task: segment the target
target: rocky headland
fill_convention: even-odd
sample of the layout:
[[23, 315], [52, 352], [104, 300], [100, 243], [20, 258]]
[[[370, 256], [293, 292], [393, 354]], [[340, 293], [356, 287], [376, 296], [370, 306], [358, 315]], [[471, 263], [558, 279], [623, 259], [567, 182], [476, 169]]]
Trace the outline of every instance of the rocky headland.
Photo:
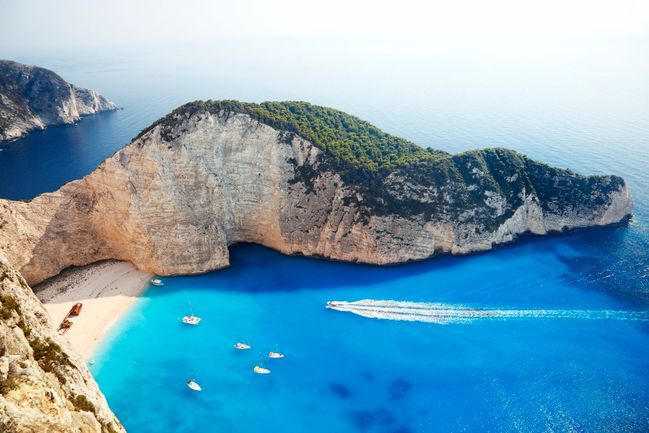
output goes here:
[[54, 72], [50, 70], [34, 66], [29, 66], [6, 60], [0, 60], [0, 142], [18, 139], [30, 131], [54, 125], [71, 124], [77, 122], [81, 116], [93, 114], [101, 111], [112, 110], [116, 108], [115, 104], [93, 90], [86, 89], [77, 87], [67, 82]]
[[567, 170], [553, 168], [506, 149], [488, 149], [453, 155], [423, 148], [383, 132], [364, 121], [341, 112], [304, 103], [247, 104], [234, 101], [194, 102], [181, 107], [151, 126], [85, 178], [67, 184], [58, 191], [41, 195], [28, 203], [0, 201], [0, 247], [29, 283], [37, 283], [71, 265], [83, 265], [105, 259], [130, 260], [139, 270], [164, 275], [204, 272], [228, 266], [228, 246], [240, 242], [255, 242], [286, 253], [373, 264], [392, 264], [424, 259], [439, 254], [463, 254], [488, 250], [526, 233], [541, 234], [619, 223], [629, 217], [633, 205], [625, 182], [618, 176], [583, 176]]

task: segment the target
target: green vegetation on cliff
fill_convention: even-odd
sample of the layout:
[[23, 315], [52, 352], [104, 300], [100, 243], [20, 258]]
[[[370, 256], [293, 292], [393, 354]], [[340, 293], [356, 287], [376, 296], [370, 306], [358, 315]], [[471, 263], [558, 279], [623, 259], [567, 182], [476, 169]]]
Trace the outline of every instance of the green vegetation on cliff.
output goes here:
[[258, 104], [228, 100], [224, 101], [196, 101], [183, 105], [142, 131], [137, 138], [159, 125], [163, 139], [173, 141], [182, 131], [177, 128], [184, 119], [203, 113], [224, 116], [245, 114], [280, 131], [280, 139], [290, 142], [296, 135], [309, 141], [324, 152], [317, 166], [308, 165], [296, 166], [294, 183], [304, 184], [308, 193], [314, 192], [315, 182], [322, 172], [331, 170], [339, 174], [344, 182], [363, 196], [356, 204], [367, 215], [422, 215], [425, 220], [438, 220], [446, 218], [452, 221], [474, 220], [479, 230], [493, 230], [512, 215], [530, 193], [535, 193], [544, 209], [559, 213], [571, 206], [595, 207], [610, 199], [610, 193], [620, 189], [625, 182], [618, 176], [582, 176], [568, 170], [555, 168], [532, 160], [512, 150], [497, 148], [468, 151], [455, 155], [421, 147], [407, 140], [385, 133], [368, 122], [340, 111], [303, 102], [265, 102]]
[[174, 126], [178, 115], [208, 112], [215, 114], [224, 113], [239, 113], [246, 114], [259, 121], [281, 131], [298, 135], [308, 140], [321, 149], [337, 165], [345, 165], [370, 171], [392, 168], [420, 161], [446, 157], [448, 153], [423, 148], [407, 140], [386, 133], [371, 124], [356, 117], [334, 109], [303, 102], [264, 102], [259, 104], [228, 100], [223, 101], [196, 101], [183, 105], [141, 132], [136, 139], [159, 124], [163, 127], [163, 132]]

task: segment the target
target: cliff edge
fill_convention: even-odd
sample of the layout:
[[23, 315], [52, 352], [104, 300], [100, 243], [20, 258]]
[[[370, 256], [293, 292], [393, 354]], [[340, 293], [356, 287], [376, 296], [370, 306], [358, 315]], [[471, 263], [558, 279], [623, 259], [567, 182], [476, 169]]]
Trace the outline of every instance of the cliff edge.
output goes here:
[[487, 149], [453, 155], [423, 148], [383, 132], [368, 123], [339, 111], [300, 102], [250, 104], [233, 101], [200, 101], [184, 105], [146, 129], [128, 145], [101, 164], [93, 173], [52, 193], [43, 194], [28, 203], [0, 200], [0, 249], [30, 283], [37, 283], [71, 265], [83, 265], [103, 259], [128, 260], [144, 271], [165, 275], [204, 272], [229, 265], [228, 246], [240, 242], [255, 242], [285, 253], [375, 264], [391, 264], [423, 259], [439, 254], [463, 254], [488, 250], [525, 233], [542, 234], [618, 223], [628, 218], [632, 208], [631, 196], [623, 179], [616, 176], [583, 176], [567, 170], [553, 168], [506, 149]]
[[6, 259], [0, 252], [0, 431], [14, 433], [50, 432], [55, 433], [123, 433], [124, 429], [111, 411], [82, 359], [69, 346], [66, 341], [53, 332], [44, 308], [20, 274], [9, 266]]
[[32, 130], [43, 129], [48, 126], [75, 123], [83, 116], [117, 108], [116, 105], [94, 91], [77, 87], [67, 82], [54, 72], [40, 67], [23, 65], [12, 61], [0, 60], [0, 142], [8, 140], [16, 140]]

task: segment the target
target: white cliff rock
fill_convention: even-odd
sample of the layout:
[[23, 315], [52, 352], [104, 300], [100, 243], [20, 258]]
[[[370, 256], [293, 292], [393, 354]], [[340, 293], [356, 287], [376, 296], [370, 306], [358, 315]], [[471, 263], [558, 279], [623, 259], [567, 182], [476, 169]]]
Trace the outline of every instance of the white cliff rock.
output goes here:
[[[415, 182], [410, 174], [396, 170], [383, 180], [383, 200], [404, 204], [394, 213], [369, 202], [370, 194], [326, 164], [326, 154], [312, 143], [294, 134], [287, 138], [284, 133], [243, 113], [201, 112], [175, 114], [173, 127], [157, 125], [101, 164], [93, 173], [52, 193], [43, 194], [29, 203], [0, 201], [0, 247], [30, 283], [37, 283], [71, 265], [82, 265], [108, 258], [131, 261], [141, 270], [163, 275], [198, 273], [229, 265], [228, 246], [240, 242], [255, 242], [285, 253], [377, 264], [389, 264], [422, 259], [441, 253], [462, 254], [487, 250], [498, 244], [510, 242], [523, 233], [543, 234], [571, 229], [619, 223], [631, 213], [631, 199], [623, 180], [610, 177], [589, 178], [543, 166], [514, 153], [497, 150], [515, 161], [501, 173], [506, 186], [485, 186], [493, 167], [469, 168], [469, 180], [451, 180], [438, 184]], [[448, 159], [454, 166], [486, 164], [472, 153]], [[566, 198], [545, 185], [549, 182], [568, 196], [593, 195], [592, 204]], [[527, 178], [527, 184], [515, 184], [519, 176]], [[308, 168], [310, 176], [300, 176], [300, 171]]]
[[31, 130], [40, 129], [53, 125], [69, 124], [77, 122], [81, 116], [93, 114], [101, 111], [112, 110], [116, 108], [115, 104], [92, 90], [80, 88], [68, 83], [55, 73], [49, 70], [33, 66], [27, 66], [15, 62], [0, 60], [0, 141], [13, 140], [21, 137]]
[[65, 339], [60, 338], [53, 332], [45, 310], [19, 273], [9, 266], [5, 257], [0, 252], [0, 432], [31, 433], [38, 432], [61, 433], [77, 432], [84, 433], [112, 433], [125, 432], [111, 411], [82, 359], [70, 348]]

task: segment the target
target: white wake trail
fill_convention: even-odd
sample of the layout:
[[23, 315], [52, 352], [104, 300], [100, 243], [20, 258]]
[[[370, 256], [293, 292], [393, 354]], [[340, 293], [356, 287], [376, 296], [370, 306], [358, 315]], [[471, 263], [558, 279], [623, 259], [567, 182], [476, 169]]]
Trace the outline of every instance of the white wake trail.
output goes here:
[[509, 309], [475, 308], [459, 305], [388, 300], [374, 300], [366, 299], [352, 302], [342, 301], [331, 301], [327, 302], [327, 308], [339, 311], [352, 313], [363, 317], [387, 320], [412, 321], [442, 324], [471, 322], [477, 320], [500, 320], [530, 318], [543, 319], [603, 320], [626, 320], [649, 321], [649, 311], [588, 310], [526, 309]]

